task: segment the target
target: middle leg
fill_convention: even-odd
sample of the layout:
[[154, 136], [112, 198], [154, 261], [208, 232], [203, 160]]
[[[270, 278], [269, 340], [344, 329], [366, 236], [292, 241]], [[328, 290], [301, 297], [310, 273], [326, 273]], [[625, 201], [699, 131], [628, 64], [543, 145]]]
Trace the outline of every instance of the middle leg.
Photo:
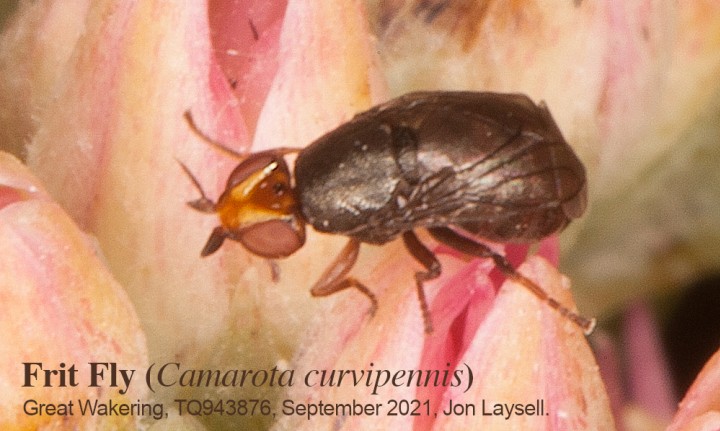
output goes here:
[[433, 328], [432, 321], [428, 306], [424, 288], [424, 282], [434, 279], [440, 276], [441, 272], [441, 265], [437, 258], [417, 237], [414, 232], [410, 231], [403, 232], [403, 239], [406, 247], [417, 261], [419, 261], [426, 269], [426, 271], [420, 271], [415, 273], [416, 285], [417, 293], [420, 304], [424, 325], [425, 333], [429, 334], [433, 332]]

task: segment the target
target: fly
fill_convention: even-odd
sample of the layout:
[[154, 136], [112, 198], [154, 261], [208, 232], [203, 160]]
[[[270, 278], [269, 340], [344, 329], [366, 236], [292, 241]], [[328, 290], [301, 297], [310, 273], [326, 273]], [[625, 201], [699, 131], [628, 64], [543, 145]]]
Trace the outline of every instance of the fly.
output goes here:
[[[310, 224], [316, 231], [349, 237], [348, 242], [311, 289], [312, 296], [325, 296], [353, 287], [370, 299], [373, 312], [377, 306], [377, 297], [360, 281], [348, 275], [356, 261], [361, 243], [384, 244], [401, 236], [409, 253], [425, 268], [415, 273], [416, 288], [427, 334], [433, 330], [423, 284], [441, 275], [441, 263], [414, 232], [425, 228], [434, 239], [465, 254], [490, 259], [509, 278], [523, 285], [541, 300], [590, 334], [596, 321], [582, 317], [548, 295], [544, 289], [515, 270], [507, 260], [475, 237], [503, 243], [533, 243], [562, 230], [572, 219], [580, 217], [585, 210], [587, 190], [584, 167], [564, 138], [544, 103], [536, 104], [525, 95], [482, 92], [415, 92], [400, 97], [361, 113], [302, 149], [281, 148], [243, 155], [206, 136], [186, 113], [191, 129], [216, 149], [242, 160], [228, 178], [226, 188], [216, 202], [209, 199], [188, 167], [182, 166], [202, 196], [188, 204], [199, 211], [217, 214], [220, 224], [214, 229], [200, 255], [212, 255], [227, 238], [239, 242], [252, 253], [270, 259], [289, 257], [305, 243], [305, 225]], [[294, 170], [290, 170], [283, 156], [297, 152]]]

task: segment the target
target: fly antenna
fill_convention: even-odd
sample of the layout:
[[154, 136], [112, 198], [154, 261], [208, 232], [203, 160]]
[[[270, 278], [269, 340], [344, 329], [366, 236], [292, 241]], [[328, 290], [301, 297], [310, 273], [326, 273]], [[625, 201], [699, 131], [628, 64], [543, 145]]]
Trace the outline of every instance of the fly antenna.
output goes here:
[[235, 151], [219, 141], [208, 136], [204, 131], [200, 129], [196, 122], [195, 122], [190, 110], [186, 110], [183, 115], [191, 130], [204, 141], [216, 150], [226, 155], [243, 161], [248, 155]]

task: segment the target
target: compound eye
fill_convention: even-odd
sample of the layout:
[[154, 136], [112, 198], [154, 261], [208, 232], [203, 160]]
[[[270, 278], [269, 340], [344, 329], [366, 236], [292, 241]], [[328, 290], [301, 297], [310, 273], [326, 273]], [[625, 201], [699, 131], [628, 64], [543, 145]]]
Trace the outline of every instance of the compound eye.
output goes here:
[[278, 220], [271, 220], [255, 224], [244, 229], [238, 234], [238, 240], [251, 252], [262, 257], [272, 259], [290, 256], [304, 244], [305, 238], [304, 224], [294, 219], [290, 221]]

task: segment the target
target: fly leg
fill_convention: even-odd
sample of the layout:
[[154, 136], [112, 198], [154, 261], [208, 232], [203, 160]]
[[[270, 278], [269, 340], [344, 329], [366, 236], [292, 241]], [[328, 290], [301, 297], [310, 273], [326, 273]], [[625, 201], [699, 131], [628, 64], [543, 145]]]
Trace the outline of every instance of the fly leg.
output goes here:
[[427, 270], [415, 272], [416, 287], [424, 324], [425, 333], [429, 334], [433, 332], [432, 320], [431, 318], [423, 284], [427, 281], [437, 278], [441, 273], [441, 265], [436, 257], [417, 237], [412, 231], [407, 231], [403, 233], [403, 239], [406, 247], [417, 261], [421, 263]]
[[371, 302], [371, 308], [370, 312], [373, 316], [378, 306], [377, 297], [363, 284], [356, 279], [351, 277], [346, 277], [347, 273], [351, 270], [357, 260], [360, 243], [357, 239], [351, 238], [335, 260], [330, 265], [311, 289], [311, 295], [317, 297], [328, 296], [335, 293], [350, 287], [356, 288], [367, 297]]
[[546, 303], [552, 308], [556, 310], [563, 316], [582, 328], [586, 335], [592, 333], [596, 323], [595, 319], [588, 319], [570, 310], [548, 294], [545, 290], [529, 279], [521, 274], [509, 263], [505, 257], [495, 252], [486, 245], [463, 236], [448, 228], [442, 227], [428, 228], [431, 235], [439, 241], [461, 252], [478, 257], [491, 258], [494, 262], [498, 269], [502, 272], [510, 279], [521, 284], [542, 301]]

